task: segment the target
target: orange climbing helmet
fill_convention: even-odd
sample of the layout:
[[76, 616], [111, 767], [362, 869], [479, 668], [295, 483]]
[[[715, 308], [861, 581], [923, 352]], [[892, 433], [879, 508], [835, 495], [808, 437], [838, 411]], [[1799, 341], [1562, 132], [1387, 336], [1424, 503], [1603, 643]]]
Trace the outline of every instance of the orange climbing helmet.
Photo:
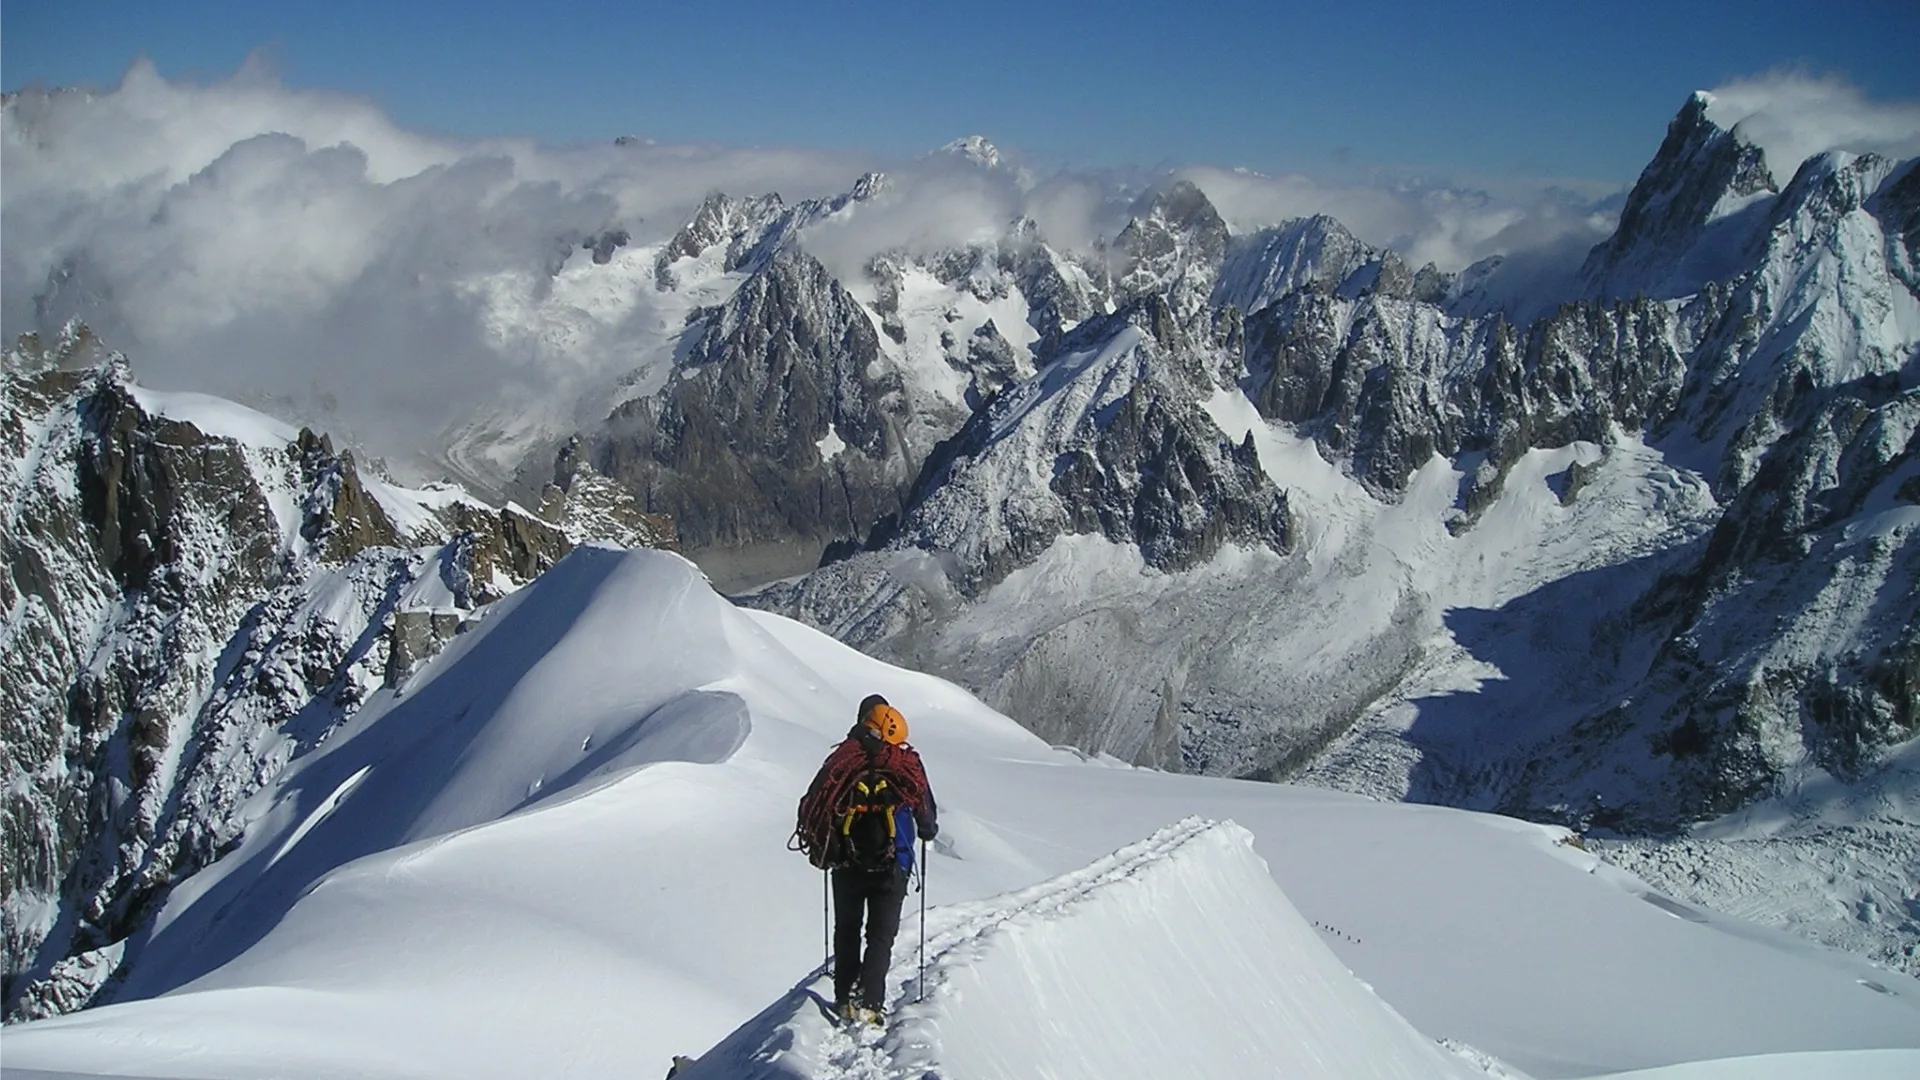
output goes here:
[[860, 717], [863, 724], [887, 743], [898, 746], [907, 740], [908, 726], [903, 715], [879, 695], [871, 695], [861, 703]]

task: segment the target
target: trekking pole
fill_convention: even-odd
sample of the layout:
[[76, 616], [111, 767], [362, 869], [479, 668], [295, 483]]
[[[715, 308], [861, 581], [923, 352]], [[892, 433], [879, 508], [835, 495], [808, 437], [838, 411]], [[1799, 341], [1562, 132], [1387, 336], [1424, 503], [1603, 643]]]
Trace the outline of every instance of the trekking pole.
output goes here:
[[917, 981], [917, 1002], [923, 1002], [925, 993], [926, 941], [926, 888], [929, 862], [927, 856], [927, 843], [923, 835], [921, 842], [920, 889], [921, 898], [919, 974]]
[[825, 968], [831, 973], [833, 956], [830, 942], [829, 891], [829, 870], [823, 866], [823, 955]]

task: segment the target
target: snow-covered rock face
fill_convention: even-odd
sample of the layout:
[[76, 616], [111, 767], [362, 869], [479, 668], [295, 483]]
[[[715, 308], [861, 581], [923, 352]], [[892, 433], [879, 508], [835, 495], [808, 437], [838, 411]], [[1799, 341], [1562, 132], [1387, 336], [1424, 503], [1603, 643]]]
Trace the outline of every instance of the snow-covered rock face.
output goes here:
[[1535, 814], [1570, 791], [1591, 791], [1595, 801], [1576, 813], [1600, 812], [1601, 823], [1635, 830], [1719, 816], [1823, 774], [1849, 783], [1873, 780], [1893, 748], [1920, 735], [1920, 467], [1913, 433], [1920, 428], [1920, 390], [1842, 398], [1773, 448], [1758, 476], [1738, 494], [1686, 570], [1663, 577], [1634, 608], [1634, 620], [1657, 646], [1637, 694], [1580, 722], [1554, 752], [1531, 761], [1504, 801]]
[[1067, 336], [1046, 372], [995, 397], [948, 445], [894, 542], [952, 556], [964, 591], [978, 592], [1031, 561], [1062, 535], [1093, 534], [1138, 547], [1148, 565], [1171, 572], [1205, 563], [1226, 544], [1287, 548], [1286, 498], [1260, 470], [1250, 442], [1237, 445], [1223, 436], [1201, 407], [1206, 372], [1181, 365], [1202, 353], [1186, 336], [1166, 303], [1155, 294], [1112, 315], [1090, 320]]
[[[1354, 475], [1383, 498], [1397, 498], [1415, 471], [1435, 454], [1454, 460], [1464, 453], [1484, 454], [1496, 478], [1520, 454], [1538, 447], [1562, 446], [1577, 440], [1607, 442], [1616, 428], [1637, 429], [1667, 417], [1678, 397], [1686, 366], [1673, 344], [1675, 317], [1665, 308], [1644, 300], [1616, 306], [1571, 305], [1520, 332], [1501, 319], [1453, 319], [1436, 305], [1373, 289], [1353, 300], [1305, 288], [1260, 312], [1246, 324], [1246, 391], [1262, 414], [1313, 433], [1331, 457], [1348, 461]], [[1471, 510], [1490, 493], [1476, 491], [1467, 502]]]
[[1321, 215], [1266, 229], [1249, 236], [1231, 238], [1211, 299], [1214, 306], [1232, 306], [1248, 315], [1311, 284], [1317, 291], [1352, 296], [1368, 291], [1382, 292], [1378, 279], [1384, 274], [1389, 280], [1386, 291], [1394, 294], [1393, 279], [1402, 279], [1408, 288], [1405, 266], [1396, 254], [1376, 250], [1358, 240], [1335, 219]]
[[[47, 350], [31, 342], [8, 356], [0, 391], [0, 484], [9, 508], [0, 539], [8, 574], [0, 580], [0, 606], [10, 612], [0, 646], [0, 770], [5, 780], [3, 824], [6, 1008], [23, 1016], [65, 1011], [86, 1004], [118, 968], [127, 936], [138, 930], [175, 883], [213, 860], [243, 829], [237, 806], [290, 761], [314, 749], [376, 689], [400, 682], [478, 607], [544, 571], [571, 546], [567, 531], [521, 512], [492, 510], [453, 492], [408, 492], [360, 475], [351, 454], [336, 454], [327, 439], [211, 399], [154, 394], [132, 385], [117, 355], [91, 366], [92, 335], [79, 328]], [[549, 507], [570, 530], [635, 544], [653, 536], [643, 529], [618, 529], [586, 509], [570, 511], [558, 488]]]
[[655, 286], [665, 292], [681, 284], [673, 269], [674, 263], [683, 258], [697, 258], [711, 249], [725, 245], [720, 260], [722, 269], [729, 272], [739, 270], [753, 246], [785, 209], [778, 194], [737, 200], [715, 192], [704, 201], [695, 215], [657, 254], [654, 265]]

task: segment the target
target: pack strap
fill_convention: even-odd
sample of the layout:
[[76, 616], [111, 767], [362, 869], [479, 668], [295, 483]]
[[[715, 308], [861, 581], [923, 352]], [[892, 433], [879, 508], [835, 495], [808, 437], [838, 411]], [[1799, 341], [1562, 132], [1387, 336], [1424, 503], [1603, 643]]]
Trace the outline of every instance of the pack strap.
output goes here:
[[887, 834], [890, 845], [897, 840], [897, 824], [894, 812], [896, 806], [889, 804], [856, 804], [848, 808], [842, 820], [840, 831], [843, 836], [850, 836], [853, 823], [862, 813], [877, 812], [882, 814], [886, 823]]

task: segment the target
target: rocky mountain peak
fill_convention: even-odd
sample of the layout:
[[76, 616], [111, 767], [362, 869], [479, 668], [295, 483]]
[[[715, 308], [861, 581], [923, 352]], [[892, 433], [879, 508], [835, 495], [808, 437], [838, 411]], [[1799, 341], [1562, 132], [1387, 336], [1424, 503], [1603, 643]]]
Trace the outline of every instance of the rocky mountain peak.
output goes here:
[[862, 535], [870, 523], [897, 507], [919, 463], [903, 437], [910, 422], [899, 377], [884, 364], [874, 320], [819, 261], [798, 246], [778, 246], [727, 301], [690, 328], [684, 358], [662, 391], [616, 408], [586, 455], [599, 472], [634, 492], [645, 511], [673, 515], [680, 537], [691, 549], [743, 548], [791, 541], [818, 550], [832, 540]]
[[387, 512], [364, 486], [352, 453], [336, 454], [329, 436], [302, 427], [294, 448], [309, 491], [302, 507], [306, 514], [300, 532], [309, 543], [321, 546], [323, 559], [338, 562], [374, 546], [397, 546], [401, 539]]
[[599, 473], [587, 458], [588, 449], [577, 435], [569, 438], [555, 455], [551, 479], [542, 490], [538, 517], [559, 528], [574, 545], [596, 542], [628, 547], [644, 546], [676, 551], [679, 546], [674, 520], [668, 515], [645, 512], [630, 490]]
[[1590, 295], [1602, 298], [1624, 297], [1639, 292], [1658, 297], [1687, 294], [1717, 274], [1735, 270], [1753, 222], [1743, 212], [1753, 208], [1756, 198], [1779, 191], [1761, 150], [1738, 129], [1724, 129], [1708, 117], [1711, 96], [1703, 92], [1694, 94], [1674, 118], [1659, 149], [1631, 190], [1614, 235], [1593, 249], [1580, 272]]
[[1202, 190], [1190, 180], [1177, 179], [1142, 196], [1132, 208], [1132, 222], [1128, 228], [1152, 227], [1201, 240], [1214, 237], [1224, 238], [1228, 231], [1224, 220]]
[[69, 319], [51, 341], [43, 341], [39, 333], [29, 332], [21, 335], [2, 357], [6, 371], [28, 374], [47, 369], [70, 371], [99, 370], [109, 372], [112, 378], [121, 383], [130, 382], [130, 376], [124, 356], [106, 346], [89, 326], [77, 319]]
[[1117, 291], [1122, 298], [1154, 294], [1165, 295], [1177, 314], [1185, 320], [1203, 312], [1228, 250], [1230, 235], [1226, 223], [1206, 195], [1192, 182], [1181, 178], [1142, 197], [1135, 205], [1133, 216], [1113, 242]]
[[697, 257], [718, 244], [729, 245], [723, 263], [728, 270], [736, 269], [746, 251], [787, 208], [777, 193], [737, 200], [719, 191], [707, 195], [693, 216], [660, 251], [655, 260], [655, 285], [662, 291], [671, 290], [677, 283], [671, 267], [681, 258]]
[[1829, 151], [1808, 158], [1795, 173], [1777, 201], [1772, 217], [1774, 223], [1789, 221], [1798, 216], [1811, 214], [1826, 222], [1863, 208], [1893, 172], [1895, 163], [1874, 153], [1858, 154], [1842, 151]]
[[1323, 214], [1286, 222], [1231, 241], [1210, 301], [1217, 306], [1231, 305], [1250, 315], [1299, 288], [1313, 285], [1329, 292], [1338, 289], [1364, 267], [1382, 261], [1383, 254], [1360, 240], [1336, 220]]

